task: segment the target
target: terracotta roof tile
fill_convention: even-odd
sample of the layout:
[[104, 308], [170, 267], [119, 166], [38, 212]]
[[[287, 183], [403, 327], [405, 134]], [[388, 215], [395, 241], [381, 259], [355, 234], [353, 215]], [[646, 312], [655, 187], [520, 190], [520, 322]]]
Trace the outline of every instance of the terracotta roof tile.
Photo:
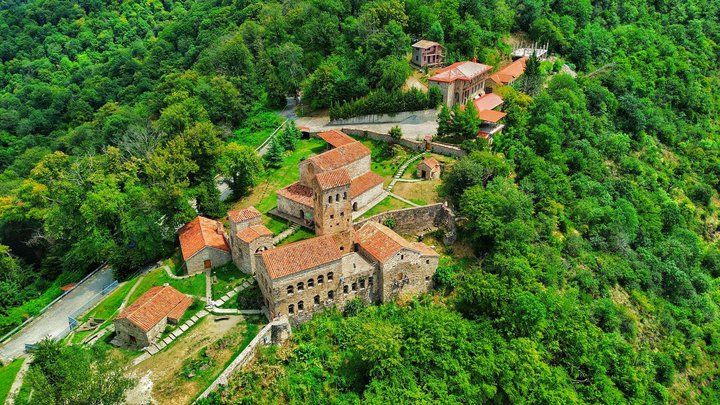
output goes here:
[[318, 173], [315, 177], [315, 179], [320, 187], [321, 190], [326, 190], [350, 184], [351, 183], [351, 179], [346, 169], [339, 169], [330, 171]]
[[177, 322], [181, 318], [188, 308], [192, 305], [193, 301], [193, 297], [186, 296], [184, 300], [181, 302], [167, 314], [168, 319]]
[[523, 74], [525, 69], [528, 57], [523, 57], [509, 64], [494, 74], [490, 76], [492, 80], [499, 84], [505, 85], [515, 80]]
[[357, 142], [356, 140], [342, 132], [337, 130], [332, 130], [328, 131], [319, 132], [318, 136], [324, 140], [329, 144], [334, 147], [339, 147], [350, 143]]
[[292, 184], [285, 188], [281, 189], [276, 192], [277, 195], [284, 197], [290, 200], [309, 207], [314, 207], [313, 196], [313, 192], [312, 188], [304, 186], [298, 182]]
[[171, 314], [178, 320], [189, 306], [188, 301], [192, 304], [192, 299], [170, 286], [157, 286], [150, 289], [116, 317], [116, 320], [122, 319], [126, 319], [143, 331], [147, 332]]
[[412, 245], [414, 249], [420, 252], [422, 256], [429, 256], [438, 257], [439, 255], [438, 253], [429, 246], [424, 243], [420, 242], [413, 242]]
[[261, 257], [270, 277], [276, 279], [303, 271], [338, 260], [345, 254], [340, 249], [334, 235], [324, 235], [275, 248], [261, 252]]
[[424, 164], [431, 169], [433, 169], [440, 168], [440, 164], [435, 158], [429, 157], [431, 158], [426, 158], [420, 163], [423, 164]]
[[183, 258], [187, 260], [198, 252], [207, 247], [215, 248], [226, 251], [231, 251], [225, 238], [223, 225], [218, 221], [199, 216], [179, 229], [179, 237]]
[[274, 234], [268, 228], [263, 225], [254, 225], [241, 230], [237, 232], [237, 237], [241, 240], [247, 243], [254, 241], [260, 237], [267, 236], [271, 236]]
[[370, 221], [364, 224], [356, 233], [357, 243], [376, 260], [383, 263], [403, 249], [407, 249], [415, 251], [426, 256], [432, 249], [426, 246], [422, 248], [418, 247], [419, 242], [413, 243], [406, 240], [389, 228], [376, 222]]
[[308, 158], [307, 161], [311, 162], [317, 166], [322, 171], [329, 171], [338, 169], [363, 158], [370, 155], [370, 150], [361, 143], [356, 141], [330, 150], [315, 156]]
[[370, 171], [352, 180], [350, 191], [350, 195], [352, 199], [364, 193], [370, 189], [384, 182], [383, 178], [375, 173]]
[[507, 114], [508, 113], [492, 110], [484, 110], [478, 112], [478, 116], [481, 120], [494, 123], [498, 122], [500, 119], [504, 118]]
[[428, 79], [429, 81], [444, 82], [453, 82], [457, 80], [461, 80], [468, 81], [491, 70], [491, 67], [487, 65], [469, 61], [465, 61], [461, 62], [457, 62], [445, 68], [441, 69], [433, 76]]
[[253, 206], [247, 208], [238, 210], [233, 210], [228, 212], [228, 217], [231, 221], [236, 222], [241, 222], [252, 219], [257, 217], [261, 217], [262, 214]]
[[475, 107], [478, 112], [485, 110], [492, 110], [496, 108], [504, 103], [504, 99], [500, 96], [494, 93], [487, 93], [473, 100]]

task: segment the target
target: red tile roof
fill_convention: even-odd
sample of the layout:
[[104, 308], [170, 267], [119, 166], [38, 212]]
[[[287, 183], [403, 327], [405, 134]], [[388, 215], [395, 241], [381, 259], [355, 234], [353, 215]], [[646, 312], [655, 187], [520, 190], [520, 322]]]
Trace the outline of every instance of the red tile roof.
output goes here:
[[370, 221], [364, 224], [356, 233], [357, 243], [377, 261], [383, 263], [392, 257], [403, 249], [407, 249], [415, 251], [424, 256], [438, 255], [432, 249], [426, 246], [420, 248], [419, 245], [425, 245], [419, 242], [413, 243], [406, 240], [389, 228], [376, 222]]
[[261, 252], [261, 257], [270, 277], [276, 279], [300, 272], [338, 260], [343, 256], [344, 252], [341, 251], [334, 235], [324, 235], [313, 238], [304, 240]]
[[311, 162], [317, 166], [322, 171], [328, 171], [338, 169], [363, 158], [370, 155], [370, 150], [361, 143], [356, 141], [330, 150], [315, 156], [308, 158], [307, 161]]
[[261, 213], [253, 206], [247, 208], [238, 210], [233, 210], [228, 212], [228, 217], [231, 221], [236, 222], [241, 222], [252, 219], [257, 217], [261, 217]]
[[466, 61], [462, 62], [457, 62], [445, 68], [441, 69], [433, 76], [428, 79], [429, 81], [444, 82], [452, 82], [459, 80], [469, 81], [476, 77], [486, 73], [491, 70], [491, 66], [470, 61]]
[[473, 104], [474, 104], [477, 111], [492, 110], [505, 103], [502, 97], [494, 93], [487, 93], [473, 100]]
[[339, 147], [350, 143], [357, 142], [356, 140], [345, 134], [337, 130], [331, 130], [329, 131], [325, 131], [318, 133], [318, 136], [334, 147]]
[[154, 286], [116, 317], [116, 320], [126, 319], [143, 331], [147, 332], [167, 317], [172, 315], [174, 319], [179, 319], [192, 302], [191, 298], [181, 293], [172, 287], [168, 286]]
[[478, 112], [478, 116], [481, 120], [494, 123], [498, 122], [501, 119], [507, 115], [507, 113], [493, 110], [484, 110]]
[[351, 198], [355, 198], [360, 195], [361, 195], [372, 188], [384, 182], [383, 178], [375, 173], [370, 171], [352, 180], [350, 190], [350, 194]]
[[342, 186], [350, 185], [351, 179], [346, 169], [339, 169], [330, 171], [318, 173], [315, 177], [315, 179], [320, 187], [321, 190], [326, 190]]
[[167, 316], [169, 321], [177, 322], [181, 318], [188, 308], [192, 305], [193, 301], [193, 297], [186, 296], [184, 300], [169, 312]]
[[304, 186], [298, 182], [295, 182], [287, 187], [279, 190], [275, 193], [279, 196], [285, 197], [290, 200], [309, 207], [314, 207], [313, 196], [313, 190], [309, 187]]
[[528, 57], [523, 57], [513, 62], [501, 69], [489, 77], [498, 84], [505, 85], [514, 81], [524, 73], [525, 68]]
[[255, 225], [241, 230], [237, 232], [237, 237], [241, 240], [247, 243], [254, 241], [260, 237], [267, 236], [271, 236], [274, 234], [268, 228], [263, 225]]
[[440, 168], [440, 164], [435, 158], [429, 157], [431, 158], [425, 158], [421, 163], [421, 164], [425, 164], [427, 166], [432, 170], [438, 168]]
[[209, 247], [230, 252], [230, 249], [224, 235], [224, 226], [218, 221], [199, 216], [179, 229], [179, 237], [183, 258], [187, 260], [194, 255], [203, 249]]

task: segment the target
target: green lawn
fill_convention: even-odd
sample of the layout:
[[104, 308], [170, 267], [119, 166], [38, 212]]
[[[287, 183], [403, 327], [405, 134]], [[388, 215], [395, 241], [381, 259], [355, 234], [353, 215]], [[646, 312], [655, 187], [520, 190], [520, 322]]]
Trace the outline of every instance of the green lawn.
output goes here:
[[410, 164], [404, 173], [402, 178], [409, 179], [415, 179], [417, 178], [416, 174], [417, 166], [421, 163], [423, 159], [431, 157], [437, 159], [442, 165], [443, 163], [446, 167], [456, 161], [454, 158], [442, 155], [431, 153], [426, 153], [423, 158], [417, 160]]
[[[261, 213], [266, 213], [276, 206], [276, 191], [291, 184], [299, 179], [299, 173], [298, 164], [303, 160], [313, 155], [324, 152], [326, 143], [320, 139], [313, 138], [299, 141], [296, 150], [291, 152], [286, 152], [282, 167], [275, 169], [269, 169], [264, 172], [260, 180], [258, 185], [254, 187], [250, 195], [244, 198], [233, 205], [234, 209], [244, 208], [250, 206], [255, 206]], [[277, 224], [270, 224], [275, 227], [278, 228]]]
[[286, 220], [273, 217], [265, 215], [263, 218], [264, 225], [271, 231], [272, 231], [274, 235], [278, 235], [289, 227], [288, 222]]
[[205, 297], [205, 277], [203, 272], [192, 277], [178, 280], [170, 278], [163, 268], [158, 268], [148, 273], [140, 283], [129, 299], [129, 303], [133, 302], [148, 290], [154, 286], [161, 286], [167, 283], [181, 292], [198, 297]]
[[388, 196], [375, 206], [362, 215], [360, 219], [368, 218], [383, 212], [399, 209], [408, 208], [411, 206], [391, 196]]
[[383, 177], [387, 178], [392, 177], [402, 164], [406, 160], [411, 156], [410, 152], [406, 149], [401, 147], [396, 150], [401, 152], [394, 156], [388, 156], [384, 153], [385, 143], [368, 139], [367, 138], [357, 137], [356, 139], [371, 150], [371, 155], [372, 161], [371, 166], [371, 170]]
[[73, 334], [71, 340], [72, 343], [80, 343], [89, 336], [105, 328], [111, 324], [115, 316], [118, 315], [118, 310], [125, 297], [136, 283], [138, 276], [128, 280], [123, 284], [117, 288], [102, 301], [93, 309], [89, 312], [78, 319], [83, 322], [92, 317], [96, 318], [105, 319], [104, 323], [94, 330], [90, 331], [79, 331]]
[[250, 278], [251, 276], [241, 271], [233, 262], [229, 262], [229, 263], [212, 271], [213, 278], [212, 291], [212, 297], [214, 301], [220, 298], [229, 291], [244, 281]]
[[297, 230], [287, 238], [280, 242], [279, 246], [285, 245], [291, 243], [310, 238], [315, 236], [315, 233], [305, 228], [301, 227], [301, 228]]
[[0, 368], [0, 404], [4, 403], [10, 390], [11, 386], [14, 381], [16, 376], [22, 365], [24, 361], [24, 358], [21, 358], [14, 361], [6, 366]]
[[245, 127], [235, 131], [233, 137], [228, 141], [255, 148], [259, 147], [284, 120], [276, 112], [266, 111], [258, 114], [249, 118], [245, 124]]

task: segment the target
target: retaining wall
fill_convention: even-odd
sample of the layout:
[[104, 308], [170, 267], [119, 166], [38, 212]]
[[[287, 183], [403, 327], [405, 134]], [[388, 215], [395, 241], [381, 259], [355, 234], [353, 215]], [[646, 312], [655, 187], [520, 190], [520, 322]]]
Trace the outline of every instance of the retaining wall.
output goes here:
[[438, 112], [436, 109], [427, 109], [429, 110], [408, 111], [395, 113], [381, 114], [373, 114], [343, 119], [332, 120], [329, 125], [345, 125], [366, 124], [389, 123], [398, 123], [407, 121], [414, 122], [436, 121]]
[[465, 156], [466, 152], [457, 146], [436, 142], [417, 141], [406, 139], [395, 140], [387, 134], [366, 130], [350, 128], [342, 128], [342, 132], [343, 132], [349, 135], [363, 137], [374, 140], [383, 142], [396, 143], [401, 145], [411, 150], [419, 152], [426, 150], [429, 150], [435, 153], [456, 158], [461, 158]]
[[266, 346], [272, 344], [280, 344], [290, 336], [291, 328], [287, 318], [283, 318], [274, 321], [263, 327], [252, 341], [248, 345], [217, 378], [197, 399], [201, 399], [206, 397], [221, 385], [226, 385], [230, 376], [237, 370], [241, 368], [249, 362], [254, 356], [260, 346]]
[[382, 223], [387, 219], [391, 218], [395, 220], [395, 225], [392, 229], [400, 234], [422, 234], [431, 232], [437, 229], [445, 230], [444, 243], [451, 244], [456, 240], [457, 236], [455, 216], [451, 209], [444, 203], [438, 203], [424, 206], [388, 211], [357, 222], [354, 225], [358, 228], [368, 221], [373, 221]]

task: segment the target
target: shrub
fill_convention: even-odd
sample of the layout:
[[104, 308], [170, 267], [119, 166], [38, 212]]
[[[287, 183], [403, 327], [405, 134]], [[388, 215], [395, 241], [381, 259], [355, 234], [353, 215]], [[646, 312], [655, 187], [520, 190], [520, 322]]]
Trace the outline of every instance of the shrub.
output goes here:
[[344, 119], [358, 116], [374, 114], [385, 114], [420, 110], [437, 107], [438, 101], [442, 99], [442, 95], [438, 96], [439, 89], [430, 91], [426, 94], [419, 90], [415, 89], [405, 92], [398, 90], [389, 91], [383, 90], [379, 90], [370, 93], [366, 96], [352, 101], [333, 105], [330, 109], [330, 120]]
[[383, 225], [387, 226], [389, 228], [393, 229], [396, 225], [396, 220], [393, 218], [388, 218], [383, 221]]

